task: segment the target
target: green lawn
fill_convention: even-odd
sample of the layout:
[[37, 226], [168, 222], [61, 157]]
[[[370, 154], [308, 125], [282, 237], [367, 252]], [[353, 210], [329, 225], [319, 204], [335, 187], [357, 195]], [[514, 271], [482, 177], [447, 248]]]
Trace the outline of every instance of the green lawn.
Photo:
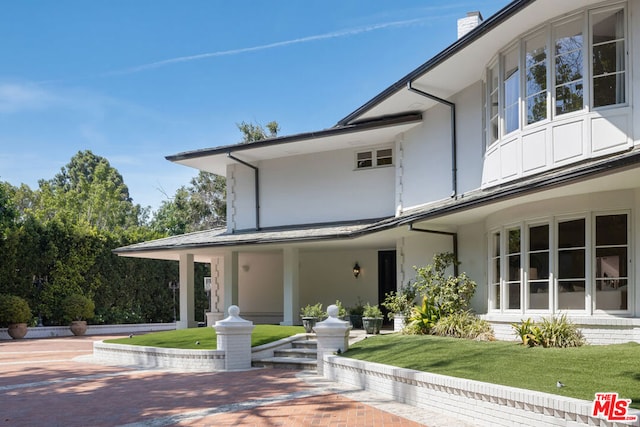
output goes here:
[[[563, 349], [543, 348], [529, 348], [513, 342], [487, 342], [431, 336], [412, 336], [392, 334], [371, 337], [355, 344], [343, 356], [358, 359], [406, 368], [556, 394], [580, 399], [593, 400], [595, 392], [618, 392], [621, 398], [632, 399], [632, 407], [640, 409], [640, 345], [636, 343], [602, 346], [587, 346]], [[566, 386], [558, 389], [555, 384], [560, 379]]]
[[[150, 333], [142, 335], [135, 335], [131, 338], [125, 338], [106, 340], [105, 343], [138, 345], [168, 348], [191, 349], [209, 350], [216, 349], [217, 345], [217, 337], [214, 328], [210, 327], [204, 327], [200, 328], [196, 328]], [[256, 325], [252, 335], [252, 347], [261, 345], [304, 332], [304, 328], [300, 326]]]

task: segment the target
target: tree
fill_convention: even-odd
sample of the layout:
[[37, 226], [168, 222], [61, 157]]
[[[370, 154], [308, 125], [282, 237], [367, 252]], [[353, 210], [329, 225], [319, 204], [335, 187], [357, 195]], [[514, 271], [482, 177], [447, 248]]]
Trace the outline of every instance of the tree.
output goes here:
[[[192, 179], [189, 186], [183, 186], [178, 189], [172, 199], [163, 201], [152, 221], [152, 227], [155, 231], [171, 235], [177, 235], [185, 233], [209, 229], [222, 226], [226, 223], [226, 178], [201, 170], [198, 175]], [[276, 137], [279, 130], [278, 122], [272, 121], [263, 126], [252, 123], [242, 122], [236, 125], [243, 135], [243, 143], [255, 142], [262, 139]]]

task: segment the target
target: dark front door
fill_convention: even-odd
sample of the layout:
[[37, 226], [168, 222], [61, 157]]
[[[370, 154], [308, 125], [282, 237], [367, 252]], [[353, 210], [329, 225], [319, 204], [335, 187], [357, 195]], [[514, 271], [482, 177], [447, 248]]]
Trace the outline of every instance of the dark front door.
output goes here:
[[[397, 290], [396, 263], [396, 250], [389, 250], [387, 251], [378, 251], [378, 303], [381, 304], [384, 300], [387, 293]], [[384, 319], [385, 323], [390, 322], [387, 317], [387, 310], [381, 306], [380, 307], [384, 314]]]

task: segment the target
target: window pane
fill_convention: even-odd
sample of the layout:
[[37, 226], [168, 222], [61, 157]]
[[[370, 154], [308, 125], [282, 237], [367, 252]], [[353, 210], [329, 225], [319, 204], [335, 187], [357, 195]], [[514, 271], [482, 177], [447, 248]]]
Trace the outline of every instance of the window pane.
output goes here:
[[516, 283], [509, 283], [507, 286], [507, 293], [508, 309], [520, 309], [520, 282]]
[[548, 279], [549, 277], [549, 252], [541, 252], [539, 253], [533, 253], [529, 255], [529, 280]]
[[542, 33], [537, 36], [525, 42], [526, 56], [525, 54], [526, 76], [526, 95], [528, 96], [546, 90], [547, 76], [547, 51], [545, 34]]
[[372, 167], [372, 153], [370, 152], [365, 152], [361, 153], [357, 153], [357, 168], [361, 168]]
[[594, 107], [598, 107], [623, 103], [625, 102], [625, 85], [624, 74], [615, 74], [606, 76], [594, 78], [593, 82], [594, 86]]
[[578, 50], [581, 50], [583, 45], [582, 26], [582, 19], [575, 19], [575, 20], [564, 23], [555, 27], [555, 55], [561, 55]]
[[493, 292], [494, 308], [496, 309], [500, 309], [500, 286], [501, 285], [497, 284], [493, 286]]
[[583, 86], [582, 82], [578, 82], [559, 87], [556, 90], [556, 114], [558, 115], [575, 111], [580, 111], [583, 107]]
[[521, 269], [520, 255], [512, 255], [508, 257], [509, 266], [508, 279], [510, 281], [520, 281], [520, 267]]
[[500, 268], [500, 258], [498, 257], [493, 260], [493, 282], [498, 283], [499, 283], [501, 275]]
[[616, 279], [622, 277], [627, 277], [627, 247], [616, 247], [612, 248], [596, 248], [596, 278], [611, 278]]
[[378, 150], [377, 153], [377, 166], [390, 165], [392, 164], [392, 149], [384, 149], [382, 150]]
[[596, 13], [592, 14], [592, 40], [594, 45], [619, 39], [624, 38], [624, 12], [623, 8], [618, 10]]
[[585, 278], [585, 249], [579, 249], [577, 250], [566, 250], [558, 252], [558, 279], [566, 279]]
[[579, 219], [575, 220], [562, 222], [558, 223], [558, 240], [559, 248], [576, 248], [585, 246], [585, 219]]
[[596, 46], [593, 49], [593, 72], [594, 76], [599, 76], [606, 73], [614, 73], [620, 71], [624, 71], [625, 64], [624, 61], [624, 41], [618, 41], [616, 42], [608, 43]]
[[530, 282], [529, 287], [529, 309], [548, 309], [549, 305], [549, 301], [548, 282]]
[[562, 310], [567, 309], [585, 309], [585, 282], [577, 280], [575, 281], [563, 281], [559, 282], [558, 297], [558, 309]]
[[533, 96], [527, 99], [527, 124], [531, 124], [537, 122], [546, 118], [547, 114], [547, 96], [546, 92], [544, 92]]
[[576, 81], [582, 79], [583, 57], [582, 50], [579, 50], [556, 57], [556, 71], [555, 75], [556, 79], [556, 85], [560, 85]]
[[534, 251], [545, 250], [549, 248], [549, 225], [543, 225], [539, 226], [534, 226], [529, 228], [529, 250]]
[[521, 244], [520, 229], [518, 228], [516, 229], [512, 229], [508, 231], [508, 254], [519, 254], [521, 250]]
[[518, 58], [518, 50], [514, 49], [504, 56], [504, 98], [505, 133], [511, 132], [519, 128], [518, 111], [518, 105], [520, 94], [519, 90], [520, 88]]
[[493, 252], [494, 256], [500, 256], [500, 233], [494, 233], [493, 236], [493, 246], [494, 250]]
[[596, 246], [611, 245], [627, 245], [627, 214], [621, 214], [619, 215], [604, 215], [596, 217]]
[[628, 310], [628, 288], [626, 280], [596, 280], [596, 309], [603, 310]]

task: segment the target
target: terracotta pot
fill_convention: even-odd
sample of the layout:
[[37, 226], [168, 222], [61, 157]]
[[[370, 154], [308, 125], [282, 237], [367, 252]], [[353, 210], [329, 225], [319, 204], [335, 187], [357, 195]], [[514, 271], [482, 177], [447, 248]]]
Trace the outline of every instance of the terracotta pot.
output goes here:
[[70, 327], [70, 329], [74, 335], [79, 336], [83, 335], [86, 333], [87, 327], [87, 322], [85, 321], [72, 321]]
[[28, 323], [13, 323], [15, 324], [10, 324], [9, 323], [7, 333], [14, 339], [20, 339], [24, 338], [28, 331], [27, 324]]

